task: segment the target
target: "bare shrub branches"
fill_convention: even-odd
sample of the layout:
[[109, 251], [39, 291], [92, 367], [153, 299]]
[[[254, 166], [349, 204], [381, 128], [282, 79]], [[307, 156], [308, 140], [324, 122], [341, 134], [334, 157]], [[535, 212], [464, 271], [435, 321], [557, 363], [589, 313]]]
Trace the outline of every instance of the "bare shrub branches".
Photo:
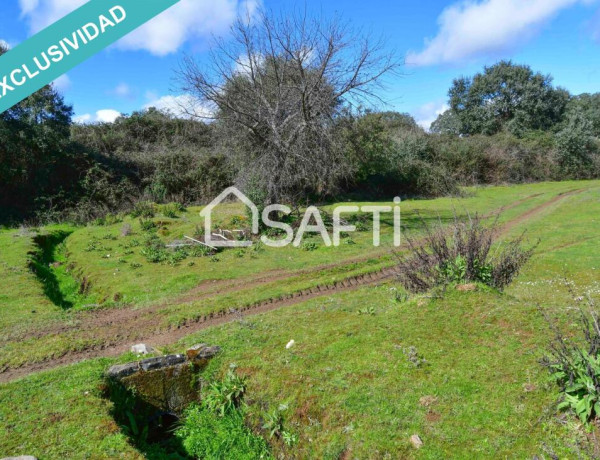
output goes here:
[[534, 247], [527, 249], [523, 248], [524, 234], [517, 238], [502, 245], [492, 254], [492, 248], [499, 233], [497, 220], [488, 226], [483, 224], [478, 215], [462, 220], [455, 216], [454, 221], [446, 228], [440, 223], [434, 226], [429, 225], [423, 218], [421, 222], [426, 236], [417, 240], [408, 238], [409, 253], [397, 253], [400, 280], [407, 289], [414, 292], [424, 292], [438, 285], [449, 283], [480, 282], [502, 290], [510, 283], [533, 254]]
[[256, 17], [239, 19], [232, 28], [231, 37], [216, 42], [210, 54], [209, 63], [200, 65], [191, 56], [185, 59], [179, 74], [183, 89], [212, 111], [211, 116], [220, 122], [230, 149], [237, 153], [236, 163], [240, 165], [242, 182], [250, 183], [257, 176], [265, 183], [265, 201], [271, 202], [284, 198], [290, 199], [301, 192], [325, 193], [334, 187], [337, 180], [348, 172], [340, 140], [335, 128], [335, 120], [345, 106], [378, 100], [377, 88], [383, 75], [395, 69], [398, 64], [391, 54], [385, 52], [383, 42], [363, 36], [338, 19], [328, 21], [319, 17], [311, 17], [305, 12], [279, 16], [261, 11]]

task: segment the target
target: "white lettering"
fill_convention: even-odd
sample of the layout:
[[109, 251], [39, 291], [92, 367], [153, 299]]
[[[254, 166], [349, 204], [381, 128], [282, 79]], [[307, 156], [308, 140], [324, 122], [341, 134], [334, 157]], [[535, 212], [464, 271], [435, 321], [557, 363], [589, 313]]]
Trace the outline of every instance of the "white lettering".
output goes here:
[[24, 64], [22, 67], [23, 69], [26, 73], [29, 79], [32, 79], [38, 75], [41, 72], [37, 71], [33, 73], [29, 70], [28, 66]]
[[273, 228], [284, 230], [287, 235], [285, 239], [279, 240], [270, 239], [267, 235], [262, 235], [261, 238], [262, 242], [268, 246], [273, 247], [284, 247], [288, 245], [293, 241], [294, 235], [293, 230], [291, 226], [282, 222], [272, 220], [269, 216], [272, 212], [280, 212], [286, 215], [290, 215], [291, 210], [288, 206], [275, 204], [265, 207], [262, 214], [263, 223], [267, 226]]
[[[109, 12], [117, 25], [126, 19], [126, 12], [124, 8], [120, 6], [115, 6], [109, 10]], [[117, 13], [118, 11], [120, 14], [119, 16]]]
[[83, 34], [84, 32], [87, 37], [90, 42], [91, 41], [98, 37], [99, 33], [100, 33], [97, 25], [93, 23], [89, 23], [85, 25], [82, 28]]
[[42, 54], [42, 56], [46, 62], [45, 66], [43, 66], [38, 58], [39, 57], [34, 57], [33, 59], [39, 70], [44, 71], [48, 69], [50, 67], [51, 63], [48, 57], [44, 51]]
[[53, 45], [48, 49], [48, 53], [51, 57], [52, 56], [51, 60], [56, 63], [60, 62], [64, 57], [64, 53], [61, 51], [57, 45]]
[[[299, 247], [305, 232], [320, 233], [323, 240], [326, 246], [331, 246], [331, 240], [328, 234], [319, 210], [316, 206], [309, 206], [306, 211], [295, 239], [293, 245]], [[314, 225], [309, 225], [311, 217], [314, 217], [316, 224]]]
[[4, 76], [2, 81], [0, 81], [0, 87], [2, 87], [3, 91], [2, 97], [6, 96], [8, 90], [9, 91], [13, 91], [14, 89], [14, 87], [10, 86], [7, 82], [8, 77], [6, 76]]
[[16, 75], [22, 73], [22, 69], [16, 69], [11, 72], [10, 77], [14, 85], [18, 86], [22, 86], [26, 82], [26, 78], [24, 76], [20, 77], [22, 78], [21, 80], [17, 80]]
[[113, 27], [115, 26], [115, 23], [112, 22], [107, 18], [103, 15], [101, 15], [99, 16], [100, 24], [100, 28], [102, 33], [105, 33], [106, 29], [106, 27], [110, 26]]
[[373, 244], [376, 248], [380, 246], [380, 219], [381, 213], [388, 213], [392, 211], [392, 206], [362, 206], [361, 209], [362, 212], [373, 213]]
[[78, 50], [79, 48], [79, 40], [78, 40], [76, 32], [73, 32], [72, 36], [73, 40], [72, 42], [67, 38], [65, 36], [64, 41], [64, 42], [70, 46], [73, 50]]

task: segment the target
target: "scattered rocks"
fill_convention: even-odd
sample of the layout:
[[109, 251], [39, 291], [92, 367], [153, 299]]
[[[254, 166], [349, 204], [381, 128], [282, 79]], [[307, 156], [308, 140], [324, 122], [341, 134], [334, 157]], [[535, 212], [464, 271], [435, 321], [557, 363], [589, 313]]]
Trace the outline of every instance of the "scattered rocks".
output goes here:
[[419, 435], [415, 434], [410, 437], [410, 441], [412, 444], [414, 448], [419, 449], [424, 445], [422, 440]]
[[131, 352], [135, 353], [139, 355], [145, 355], [150, 353], [152, 349], [147, 346], [146, 344], [141, 343], [139, 344], [133, 345], [131, 348]]
[[191, 347], [186, 351], [186, 355], [188, 359], [192, 361], [197, 360], [202, 360], [209, 359], [213, 357], [221, 351], [221, 348], [217, 346], [209, 346], [206, 344], [198, 344]]

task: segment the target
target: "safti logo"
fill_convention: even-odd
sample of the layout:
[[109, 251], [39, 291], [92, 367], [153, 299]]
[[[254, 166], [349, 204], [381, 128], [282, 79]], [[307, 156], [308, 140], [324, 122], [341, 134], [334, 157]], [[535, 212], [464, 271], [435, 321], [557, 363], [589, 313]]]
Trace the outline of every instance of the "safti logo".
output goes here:
[[212, 212], [218, 205], [231, 196], [235, 196], [250, 210], [251, 218], [251, 234], [258, 236], [261, 218], [265, 227], [282, 230], [287, 236], [282, 239], [273, 239], [264, 234], [260, 236], [260, 240], [266, 245], [272, 247], [284, 247], [291, 244], [296, 247], [300, 247], [305, 233], [316, 233], [320, 235], [325, 245], [339, 247], [342, 233], [356, 232], [356, 226], [348, 224], [342, 217], [343, 214], [354, 214], [360, 212], [372, 214], [373, 228], [373, 246], [380, 247], [381, 217], [383, 213], [393, 213], [393, 245], [397, 247], [401, 245], [401, 223], [400, 198], [395, 196], [393, 206], [378, 205], [358, 206], [338, 206], [333, 209], [333, 217], [332, 234], [331, 237], [324, 223], [321, 212], [316, 206], [308, 206], [296, 233], [290, 225], [270, 218], [275, 213], [282, 215], [288, 215], [293, 211], [287, 205], [275, 204], [267, 206], [260, 215], [259, 209], [248, 197], [235, 187], [229, 187], [220, 194], [208, 205], [201, 211], [200, 216], [204, 218], [205, 228], [205, 244], [214, 247], [248, 247], [253, 245], [253, 241], [247, 238], [245, 230], [222, 230], [218, 232], [213, 231]]

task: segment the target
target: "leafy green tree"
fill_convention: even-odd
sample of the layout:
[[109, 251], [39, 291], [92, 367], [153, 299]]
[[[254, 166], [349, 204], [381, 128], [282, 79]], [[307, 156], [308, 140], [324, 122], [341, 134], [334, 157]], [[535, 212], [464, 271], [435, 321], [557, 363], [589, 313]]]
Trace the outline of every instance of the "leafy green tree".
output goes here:
[[[70, 147], [70, 131], [72, 107], [66, 104], [61, 95], [49, 84], [0, 115], [0, 219], [4, 221], [12, 218], [31, 217], [35, 211], [56, 209], [72, 192], [77, 186], [78, 171], [86, 163], [85, 159], [75, 153]], [[8, 50], [0, 48], [0, 55]]]
[[572, 97], [567, 106], [567, 121], [574, 112], [581, 112], [584, 118], [591, 123], [591, 133], [596, 137], [600, 137], [600, 93], [595, 93], [593, 94], [583, 94]]
[[569, 97], [568, 91], [553, 86], [551, 76], [533, 72], [529, 66], [514, 64], [510, 61], [502, 61], [492, 66], [485, 67], [483, 73], [479, 73], [472, 77], [462, 77], [455, 80], [449, 92], [449, 101], [452, 111], [460, 121], [460, 134], [492, 134], [505, 130], [517, 135], [534, 130], [549, 130], [562, 120]]
[[367, 112], [354, 116], [350, 113], [342, 123], [346, 144], [345, 150], [352, 164], [352, 179], [354, 183], [361, 183], [375, 176], [380, 176], [391, 170], [394, 160], [395, 143], [392, 138], [406, 131], [422, 131], [415, 121], [410, 115], [396, 112]]
[[598, 153], [593, 137], [593, 124], [582, 110], [576, 110], [570, 113], [564, 129], [557, 134], [556, 139], [559, 161], [563, 173], [574, 178], [586, 178], [591, 177], [590, 167], [593, 161], [593, 156]]
[[455, 112], [449, 109], [439, 115], [437, 119], [433, 122], [431, 126], [430, 131], [435, 134], [439, 134], [460, 135], [462, 126], [459, 118]]

